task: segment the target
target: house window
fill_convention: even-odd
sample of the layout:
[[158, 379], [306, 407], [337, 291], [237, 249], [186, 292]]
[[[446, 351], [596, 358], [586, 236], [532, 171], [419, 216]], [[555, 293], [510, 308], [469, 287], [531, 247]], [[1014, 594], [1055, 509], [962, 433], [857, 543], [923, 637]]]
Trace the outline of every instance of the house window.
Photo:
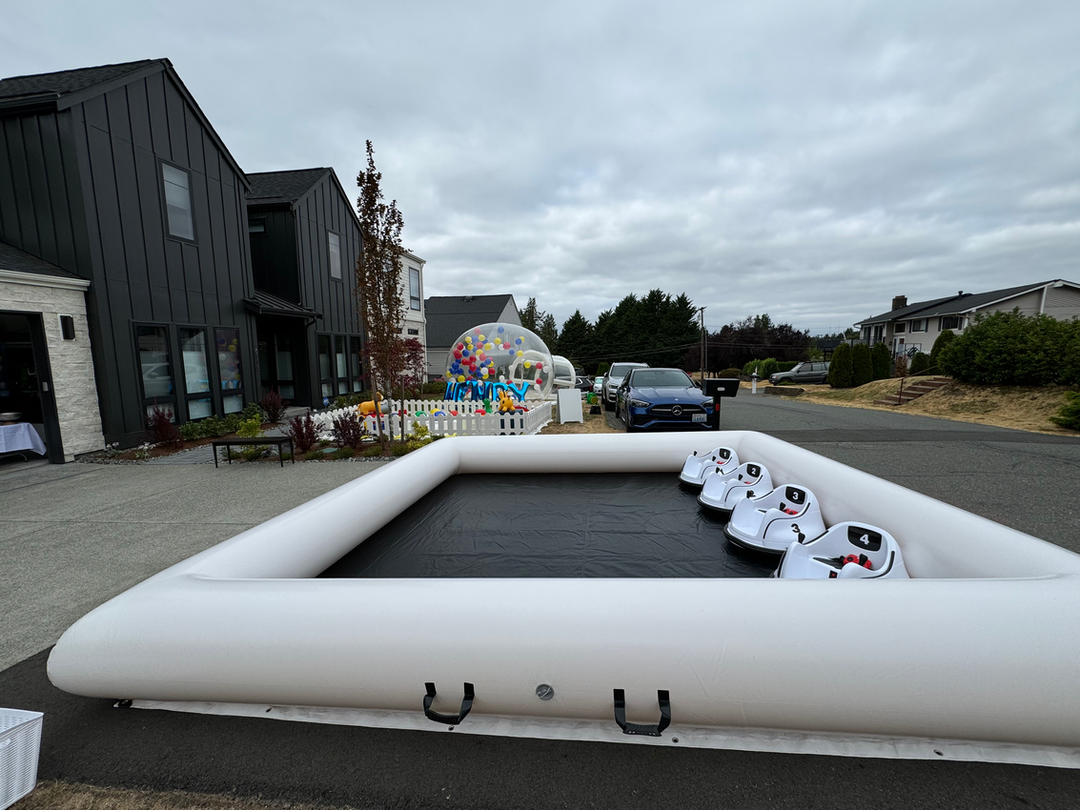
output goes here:
[[349, 362], [350, 366], [350, 375], [352, 379], [352, 392], [360, 392], [362, 388], [361, 346], [360, 337], [354, 336], [349, 338], [350, 346]]
[[266, 230], [266, 217], [259, 217], [257, 218], [249, 218], [249, 224], [248, 226], [249, 234], [265, 234]]
[[193, 223], [189, 172], [164, 163], [162, 164], [169, 236], [194, 241], [195, 236]]
[[897, 334], [902, 334], [906, 332], [907, 322], [897, 322], [895, 325], [894, 332]]
[[156, 407], [160, 407], [167, 411], [174, 420], [175, 387], [171, 365], [167, 329], [162, 326], [136, 326], [137, 347], [141, 369], [141, 376], [143, 403], [148, 417]]
[[409, 328], [407, 331], [410, 336], [418, 336], [419, 334], [419, 329]]
[[341, 280], [342, 274], [340, 246], [340, 236], [332, 232], [328, 232], [329, 257], [330, 267], [330, 274], [332, 278]]
[[188, 419], [199, 419], [211, 416], [214, 412], [210, 391], [206, 337], [205, 330], [194, 328], [182, 328], [178, 330], [183, 364], [185, 393], [187, 400]]
[[920, 319], [916, 320], [913, 320], [910, 322], [911, 326], [910, 332], [924, 332], [927, 328], [925, 319]]
[[420, 311], [421, 305], [420, 271], [414, 268], [409, 268], [410, 288], [410, 309], [416, 311]]
[[337, 394], [342, 395], [349, 393], [348, 384], [346, 340], [345, 336], [339, 335], [335, 337], [335, 353], [337, 381]]
[[957, 316], [943, 316], [940, 320], [939, 330], [945, 330], [958, 329], [960, 324], [960, 318]]
[[333, 374], [331, 363], [331, 335], [318, 335], [318, 352], [319, 374], [321, 390], [321, 395], [328, 405], [329, 398], [334, 395]]
[[219, 377], [224, 414], [237, 413], [243, 410], [241, 363], [239, 344], [239, 329], [215, 329], [215, 339], [217, 352]]

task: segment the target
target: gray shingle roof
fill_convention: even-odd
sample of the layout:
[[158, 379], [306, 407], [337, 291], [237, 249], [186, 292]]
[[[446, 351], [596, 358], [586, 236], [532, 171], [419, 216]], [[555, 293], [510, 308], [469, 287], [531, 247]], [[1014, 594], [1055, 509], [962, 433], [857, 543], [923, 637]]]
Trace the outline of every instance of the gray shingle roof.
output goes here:
[[428, 346], [439, 348], [449, 348], [453, 342], [468, 329], [481, 324], [497, 321], [509, 302], [513, 305], [516, 325], [521, 323], [511, 294], [499, 295], [451, 296], [432, 297], [425, 299], [426, 339]]
[[80, 277], [46, 261], [4, 242], [0, 242], [0, 269], [28, 273], [65, 278], [76, 279]]
[[161, 60], [140, 60], [138, 61], [40, 74], [12, 77], [0, 80], [0, 98], [8, 98], [46, 93], [54, 93], [62, 95], [87, 89], [99, 84], [116, 79]]
[[1040, 288], [1053, 282], [1044, 281], [1019, 286], [980, 293], [967, 293], [919, 302], [898, 309], [885, 312], [859, 322], [859, 324], [868, 324], [899, 320], [914, 316], [923, 317], [934, 317], [964, 313], [997, 301], [1020, 295], [1026, 292]]
[[251, 185], [248, 201], [250, 205], [261, 205], [294, 203], [306, 194], [331, 169], [327, 168], [310, 168], [284, 171], [252, 173], [247, 175]]

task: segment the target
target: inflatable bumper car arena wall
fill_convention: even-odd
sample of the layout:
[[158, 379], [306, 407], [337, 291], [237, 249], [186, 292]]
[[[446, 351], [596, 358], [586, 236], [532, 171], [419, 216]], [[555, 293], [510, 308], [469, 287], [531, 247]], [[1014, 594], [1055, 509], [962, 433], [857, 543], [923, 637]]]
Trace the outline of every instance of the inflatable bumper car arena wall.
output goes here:
[[[715, 447], [718, 435], [467, 437], [442, 440], [175, 565], [99, 607], [67, 630], [50, 655], [49, 676], [58, 688], [86, 697], [133, 699], [137, 706], [339, 723], [538, 737], [714, 747], [886, 757], [996, 761], [1080, 767], [1080, 701], [1074, 701], [1080, 668], [1080, 556], [762, 434], [727, 431], [719, 439], [742, 459], [767, 465], [776, 484], [812, 482], [827, 525], [854, 520], [886, 529], [900, 544], [911, 580], [644, 577], [318, 578], [327, 569], [453, 475], [660, 473], [674, 490], [687, 455]], [[689, 510], [725, 544], [721, 524], [685, 493]], [[494, 532], [479, 514], [469, 532]], [[543, 514], [528, 517], [543, 529]]]

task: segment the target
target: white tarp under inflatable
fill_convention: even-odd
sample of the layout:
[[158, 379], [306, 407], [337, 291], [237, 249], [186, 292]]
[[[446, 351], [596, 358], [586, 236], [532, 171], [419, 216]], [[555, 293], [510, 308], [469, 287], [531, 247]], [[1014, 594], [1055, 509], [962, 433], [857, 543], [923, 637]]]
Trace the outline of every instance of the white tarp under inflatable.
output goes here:
[[[760, 433], [470, 437], [442, 440], [165, 570], [91, 612], [65, 632], [49, 658], [49, 677], [57, 687], [76, 694], [179, 709], [370, 725], [511, 735], [839, 754], [998, 761], [1080, 768], [1080, 556]], [[448, 477], [460, 473], [669, 472], [674, 487], [688, 453], [709, 451], [718, 441], [746, 459], [767, 465], [776, 484], [811, 482], [828, 526], [848, 519], [886, 528], [897, 539], [912, 580], [677, 579], [313, 579], [322, 571]], [[628, 729], [644, 726], [646, 734], [627, 735], [614, 721], [620, 691]], [[474, 692], [470, 713], [457, 725], [453, 720], [468, 690]], [[666, 709], [672, 722], [659, 736], [652, 736]], [[426, 718], [425, 703], [445, 722]]]

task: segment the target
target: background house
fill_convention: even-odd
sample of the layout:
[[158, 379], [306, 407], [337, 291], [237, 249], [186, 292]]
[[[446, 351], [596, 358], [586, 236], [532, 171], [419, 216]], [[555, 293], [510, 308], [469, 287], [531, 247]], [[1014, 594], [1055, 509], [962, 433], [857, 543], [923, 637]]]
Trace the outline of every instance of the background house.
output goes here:
[[952, 296], [908, 304], [905, 296], [894, 297], [892, 309], [855, 324], [862, 341], [871, 345], [885, 341], [894, 355], [903, 354], [914, 355], [918, 350], [928, 354], [941, 331], [950, 330], [960, 334], [971, 322], [977, 314], [1018, 309], [1025, 315], [1046, 314], [1061, 321], [1080, 316], [1080, 284], [1060, 279], [980, 293], [958, 293]]
[[427, 364], [426, 357], [426, 314], [423, 296], [423, 271], [426, 261], [406, 250], [401, 260], [401, 281], [405, 302], [404, 322], [402, 328], [403, 338], [418, 340], [425, 350], [425, 368]]
[[[159, 405], [179, 420], [240, 411], [255, 387], [254, 322], [247, 317], [242, 302], [254, 294], [245, 230], [247, 179], [167, 60], [157, 59], [0, 80], [0, 152], [9, 158], [0, 162], [0, 242], [63, 272], [52, 277], [85, 282], [85, 321], [81, 346], [90, 348], [104, 440], [129, 446], [143, 440], [147, 411]], [[86, 431], [69, 443], [57, 424], [49, 428], [49, 392], [60, 402], [79, 398], [84, 408], [93, 402], [81, 379], [55, 379], [56, 391], [40, 389], [51, 459], [58, 431], [64, 458], [99, 443]], [[58, 344], [48, 342], [51, 318], [43, 306], [36, 309], [46, 326], [46, 351], [50, 365], [59, 366]]]
[[255, 293], [245, 304], [256, 320], [261, 392], [276, 388], [284, 399], [294, 404], [321, 407], [326, 400], [363, 389], [360, 357], [362, 336], [356, 293], [356, 266], [361, 244], [359, 224], [352, 203], [331, 167], [248, 174], [251, 187], [247, 200], [248, 222]]
[[522, 326], [520, 316], [512, 294], [496, 295], [456, 296], [439, 296], [426, 299], [427, 336], [427, 368], [429, 381], [443, 376], [446, 370], [446, 360], [453, 342], [467, 330], [478, 325], [491, 322], [499, 322]]

